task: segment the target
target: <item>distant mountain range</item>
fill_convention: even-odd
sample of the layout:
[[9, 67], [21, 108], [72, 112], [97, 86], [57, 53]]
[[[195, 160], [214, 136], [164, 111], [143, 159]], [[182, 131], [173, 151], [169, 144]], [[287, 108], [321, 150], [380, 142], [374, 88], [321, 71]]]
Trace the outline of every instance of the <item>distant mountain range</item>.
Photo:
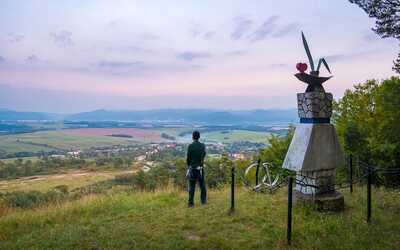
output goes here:
[[135, 111], [123, 110], [119, 111], [113, 110], [98, 110], [87, 112], [72, 114], [61, 114], [34, 112], [22, 112], [0, 109], [0, 121], [17, 121], [26, 120], [45, 121], [90, 121], [94, 122], [99, 121], [128, 121], [141, 122], [145, 121], [152, 122], [171, 122], [194, 123], [217, 124], [232, 124], [278, 122], [297, 122], [297, 112], [295, 109], [281, 110], [261, 110], [239, 111], [210, 110], [194, 109], [168, 109], [141, 111]]
[[24, 120], [41, 121], [47, 120], [49, 121], [53, 121], [62, 120], [64, 116], [59, 114], [48, 113], [40, 112], [22, 112], [3, 109], [0, 109], [0, 121], [20, 121]]

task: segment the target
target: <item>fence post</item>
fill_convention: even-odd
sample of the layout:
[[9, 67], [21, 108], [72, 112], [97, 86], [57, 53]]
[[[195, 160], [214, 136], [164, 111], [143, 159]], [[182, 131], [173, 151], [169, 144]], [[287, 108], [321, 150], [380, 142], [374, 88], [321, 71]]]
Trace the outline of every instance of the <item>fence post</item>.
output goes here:
[[367, 223], [370, 223], [371, 219], [371, 193], [372, 177], [372, 173], [371, 168], [372, 167], [368, 166], [368, 170], [367, 191]]
[[352, 154], [350, 154], [349, 159], [349, 177], [350, 193], [353, 193], [353, 158]]
[[259, 177], [259, 168], [261, 163], [261, 159], [258, 159], [256, 170], [256, 176], [255, 185], [257, 186], [258, 185]]
[[235, 187], [235, 168], [236, 167], [232, 166], [231, 171], [231, 204], [230, 213], [232, 214], [234, 212], [235, 208], [235, 189], [234, 191]]
[[292, 193], [293, 181], [293, 177], [289, 176], [291, 177], [288, 177], [288, 201], [287, 226], [287, 244], [290, 245], [291, 245], [292, 226]]

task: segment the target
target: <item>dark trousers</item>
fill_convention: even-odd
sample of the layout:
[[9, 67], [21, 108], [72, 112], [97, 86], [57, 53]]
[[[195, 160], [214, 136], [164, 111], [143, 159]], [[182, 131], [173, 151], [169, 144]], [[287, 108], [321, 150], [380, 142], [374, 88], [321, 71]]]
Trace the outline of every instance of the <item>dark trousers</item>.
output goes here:
[[193, 177], [195, 178], [189, 178], [189, 197], [188, 204], [190, 205], [194, 205], [194, 200], [195, 192], [196, 182], [199, 182], [200, 189], [201, 193], [200, 198], [201, 196], [201, 204], [205, 204], [207, 199], [207, 194], [204, 175], [204, 170], [201, 170], [202, 172], [201, 176], [200, 174], [200, 170], [194, 170], [192, 171], [196, 171], [199, 173], [195, 173]]

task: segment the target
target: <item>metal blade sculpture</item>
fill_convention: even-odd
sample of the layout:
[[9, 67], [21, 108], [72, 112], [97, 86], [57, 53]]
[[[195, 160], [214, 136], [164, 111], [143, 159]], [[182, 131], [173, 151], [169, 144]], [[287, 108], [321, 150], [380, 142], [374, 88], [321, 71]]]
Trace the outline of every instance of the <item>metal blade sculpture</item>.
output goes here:
[[324, 65], [328, 72], [331, 73], [331, 72], [327, 63], [325, 59], [324, 58], [320, 58], [318, 62], [318, 65], [316, 69], [315, 68], [314, 62], [306, 39], [303, 32], [302, 33], [302, 39], [303, 43], [309, 62], [311, 69], [310, 74], [305, 73], [306, 68], [307, 70], [307, 66], [308, 65], [299, 63], [297, 67], [300, 72], [300, 73], [295, 74], [295, 75], [299, 80], [308, 84], [308, 86], [306, 90], [306, 92], [326, 92], [321, 84], [328, 80], [333, 76], [325, 77], [321, 77], [319, 76], [319, 72], [321, 65]]

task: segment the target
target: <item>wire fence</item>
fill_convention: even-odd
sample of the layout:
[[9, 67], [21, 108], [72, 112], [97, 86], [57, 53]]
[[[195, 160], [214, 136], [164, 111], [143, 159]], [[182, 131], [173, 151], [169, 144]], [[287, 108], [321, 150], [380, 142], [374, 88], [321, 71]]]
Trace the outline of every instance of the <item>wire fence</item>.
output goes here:
[[[364, 162], [357, 159], [356, 169], [353, 163], [353, 157], [349, 156], [347, 165], [338, 170], [347, 172], [347, 177], [337, 182], [336, 178], [329, 180], [330, 176], [324, 180], [324, 177], [318, 177], [307, 175], [307, 172], [299, 172], [295, 174], [290, 174], [286, 176], [282, 173], [278, 173], [280, 178], [274, 185], [267, 185], [264, 183], [259, 181], [258, 175], [260, 171], [257, 166], [255, 181], [255, 186], [241, 173], [236, 173], [244, 187], [256, 192], [268, 191], [273, 192], [283, 187], [287, 186], [289, 176], [295, 177], [294, 184], [307, 189], [314, 195], [318, 194], [321, 195], [333, 192], [336, 190], [350, 189], [351, 193], [354, 185], [358, 183], [366, 182], [370, 171], [372, 175], [399, 175], [400, 180], [400, 168], [390, 169], [383, 169], [373, 165]], [[400, 185], [396, 187], [400, 189]], [[260, 161], [258, 163], [260, 166]]]
[[[303, 187], [307, 187], [312, 189], [310, 190], [316, 190], [316, 193], [311, 195], [323, 195], [329, 193], [335, 192], [337, 190], [350, 188], [350, 193], [352, 191], [353, 184], [360, 183], [364, 180], [366, 180], [367, 186], [367, 209], [367, 216], [366, 220], [368, 224], [371, 222], [372, 212], [372, 179], [373, 175], [379, 173], [379, 174], [400, 175], [400, 168], [392, 169], [383, 169], [376, 166], [372, 165], [359, 161], [357, 165], [364, 173], [354, 180], [352, 175], [353, 171], [352, 157], [350, 155], [349, 168], [349, 177], [347, 181], [326, 186], [322, 185], [323, 190], [321, 193], [321, 186], [317, 185], [310, 184], [310, 178], [315, 183], [318, 179], [308, 176], [302, 176], [301, 174], [297, 174], [296, 177], [295, 184]], [[291, 246], [292, 232], [292, 185], [293, 179], [290, 175], [288, 183], [288, 203], [287, 226], [287, 244]]]
[[[293, 189], [295, 184], [297, 190], [305, 189], [310, 196], [331, 194], [339, 190], [350, 189], [350, 193], [352, 193], [354, 184], [366, 182], [367, 186], [367, 216], [366, 221], [370, 224], [372, 212], [372, 181], [373, 175], [381, 174], [386, 175], [399, 175], [400, 179], [400, 168], [384, 169], [361, 161], [357, 158], [357, 168], [354, 168], [353, 159], [352, 155], [350, 155], [344, 170], [349, 176], [340, 182], [335, 182], [335, 177], [329, 176], [313, 176], [308, 173], [297, 172], [296, 175], [290, 174], [287, 176], [282, 175], [280, 179], [274, 183], [274, 185], [263, 184], [265, 177], [260, 184], [258, 180], [259, 168], [262, 164], [259, 160], [257, 164], [255, 184], [253, 187], [246, 177], [241, 174], [236, 173], [235, 168], [232, 166], [231, 197], [231, 205], [230, 214], [233, 214], [235, 207], [235, 181], [236, 175], [238, 175], [244, 186], [256, 192], [268, 190], [268, 191], [273, 192], [279, 189], [288, 186], [288, 202], [287, 225], [287, 241], [288, 245], [291, 245], [292, 233], [292, 223]], [[355, 172], [357, 176], [354, 177]]]

